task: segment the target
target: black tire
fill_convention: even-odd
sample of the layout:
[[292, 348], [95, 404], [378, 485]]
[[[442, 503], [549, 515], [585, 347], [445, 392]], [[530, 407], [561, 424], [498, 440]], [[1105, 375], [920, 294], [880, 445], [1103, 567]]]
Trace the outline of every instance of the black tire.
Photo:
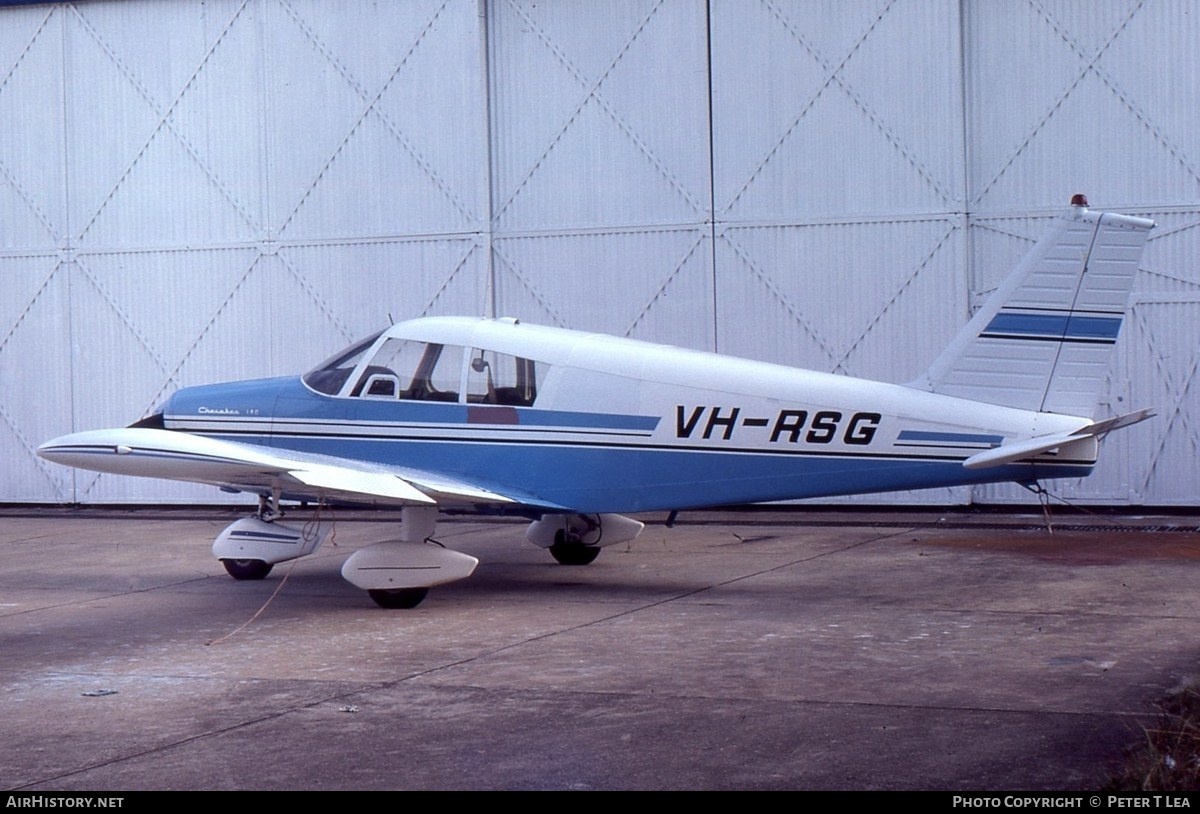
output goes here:
[[573, 566], [582, 566], [591, 564], [597, 557], [601, 551], [600, 547], [586, 545], [579, 543], [563, 543], [559, 542], [550, 546], [548, 550], [559, 564]]
[[370, 597], [379, 607], [387, 609], [408, 609], [415, 608], [424, 600], [428, 593], [429, 588], [409, 588], [407, 589], [376, 589], [367, 591]]
[[273, 565], [264, 561], [255, 559], [222, 559], [221, 562], [230, 576], [237, 580], [260, 580], [264, 578], [271, 572]]

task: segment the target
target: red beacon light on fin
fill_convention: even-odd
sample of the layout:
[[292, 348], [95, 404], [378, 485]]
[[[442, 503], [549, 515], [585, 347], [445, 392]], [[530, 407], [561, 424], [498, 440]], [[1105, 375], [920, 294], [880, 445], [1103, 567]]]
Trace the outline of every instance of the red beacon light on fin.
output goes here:
[[1071, 206], [1088, 208], [1088, 202], [1086, 196], [1081, 193], [1075, 193], [1070, 200]]

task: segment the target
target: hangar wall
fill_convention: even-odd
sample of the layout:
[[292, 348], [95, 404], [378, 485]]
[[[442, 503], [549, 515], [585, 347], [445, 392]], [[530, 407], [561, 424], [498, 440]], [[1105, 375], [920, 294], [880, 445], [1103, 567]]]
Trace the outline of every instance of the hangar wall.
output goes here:
[[[603, 4], [522, 0], [419, 0], [380, 4], [300, 0], [98, 1], [0, 8], [0, 271], [6, 288], [0, 318], [0, 500], [62, 502], [213, 501], [213, 489], [76, 473], [40, 461], [32, 452], [41, 440], [70, 430], [128, 424], [180, 385], [295, 372], [389, 320], [429, 314], [490, 312], [894, 381], [920, 372], [1075, 190], [1088, 192], [1093, 204], [1157, 219], [1107, 397], [1111, 410], [1157, 405], [1161, 417], [1111, 438], [1099, 472], [1087, 481], [1056, 486], [1067, 497], [1101, 504], [1197, 504], [1200, 406], [1190, 394], [1198, 363], [1200, 175], [1197, 21], [1184, 2], [823, 2], [770, 0], [630, 0]], [[868, 502], [1002, 502], [1026, 499], [1012, 487], [983, 487], [861, 498]]]

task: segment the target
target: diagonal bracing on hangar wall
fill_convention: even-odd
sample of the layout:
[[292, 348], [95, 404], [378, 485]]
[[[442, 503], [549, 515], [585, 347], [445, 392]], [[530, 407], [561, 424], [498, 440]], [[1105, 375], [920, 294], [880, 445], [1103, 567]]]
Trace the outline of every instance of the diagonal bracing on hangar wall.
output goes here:
[[[58, 470], [32, 455], [37, 443], [62, 432], [132, 422], [179, 385], [300, 371], [350, 340], [392, 320], [433, 313], [502, 314], [900, 382], [921, 370], [1074, 191], [1087, 192], [1094, 205], [1157, 219], [1103, 410], [1157, 406], [1160, 417], [1119, 437], [1092, 479], [1057, 486], [1067, 497], [1101, 503], [1195, 505], [1199, 480], [1200, 410], [1192, 393], [1200, 358], [1200, 274], [1196, 272], [1200, 211], [1196, 21], [1184, 2], [822, 2], [771, 0], [633, 0], [601, 4], [431, 0], [384, 4], [289, 0], [105, 1], [0, 7], [0, 270], [7, 290], [0, 311], [0, 500], [49, 502], [212, 501], [212, 491]], [[1024, 498], [1015, 488], [982, 487], [886, 497], [886, 502], [1003, 502]]]

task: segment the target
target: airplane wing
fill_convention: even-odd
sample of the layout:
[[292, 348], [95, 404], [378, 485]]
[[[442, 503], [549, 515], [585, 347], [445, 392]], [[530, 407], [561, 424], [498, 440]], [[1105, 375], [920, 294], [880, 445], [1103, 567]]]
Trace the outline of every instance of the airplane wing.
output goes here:
[[986, 468], [1014, 462], [1033, 457], [1090, 437], [1101, 436], [1114, 430], [1133, 425], [1154, 416], [1152, 409], [1144, 409], [1135, 412], [1093, 423], [1071, 432], [1056, 433], [1003, 444], [967, 458], [963, 463], [964, 468], [972, 470]]
[[483, 504], [529, 505], [541, 508], [561, 508], [529, 496], [508, 494], [481, 484], [468, 482], [446, 474], [411, 468], [376, 465], [361, 461], [292, 451], [280, 452], [267, 447], [211, 438], [178, 431], [134, 427], [83, 432], [56, 438], [39, 446], [38, 454], [49, 461], [96, 471], [204, 483], [232, 490], [258, 493], [278, 489], [285, 495], [398, 505]]

